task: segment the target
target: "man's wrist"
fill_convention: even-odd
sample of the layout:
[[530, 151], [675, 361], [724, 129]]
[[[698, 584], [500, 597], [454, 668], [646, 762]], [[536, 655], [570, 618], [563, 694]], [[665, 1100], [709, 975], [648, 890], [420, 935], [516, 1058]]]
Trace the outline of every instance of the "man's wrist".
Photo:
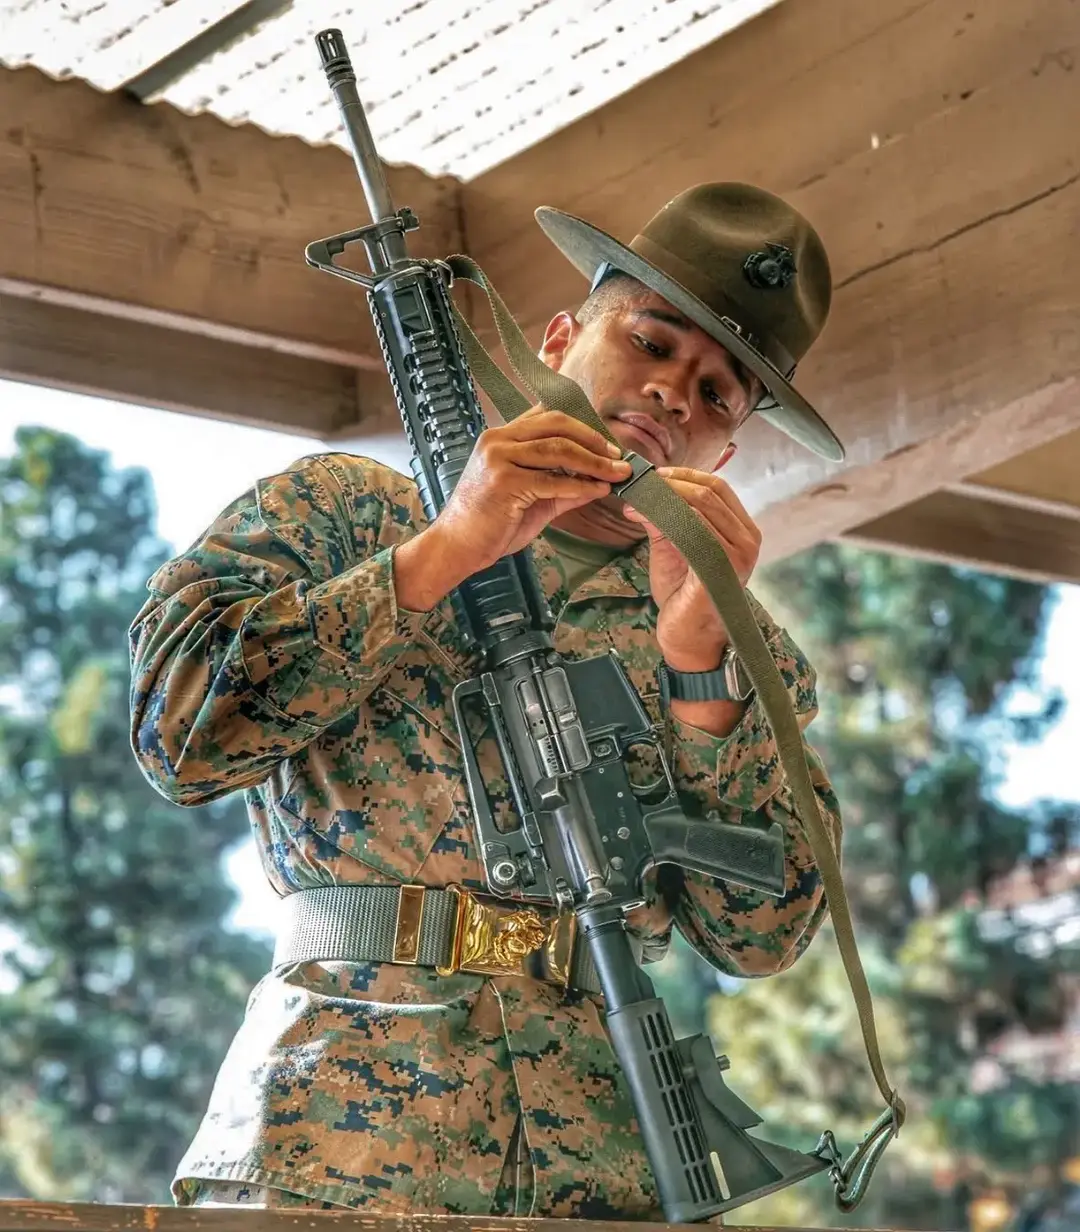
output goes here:
[[443, 539], [437, 524], [433, 523], [418, 535], [396, 547], [393, 556], [393, 581], [397, 608], [413, 612], [427, 612], [439, 604], [445, 597], [466, 579], [453, 564], [460, 556]]
[[[728, 736], [738, 726], [745, 712], [747, 699], [743, 698], [694, 700], [672, 697], [668, 701], [668, 711], [674, 719], [719, 738]], [[693, 653], [662, 653], [663, 662], [667, 668], [679, 673], [712, 673], [720, 670], [730, 646], [730, 642], [726, 640], [718, 646], [711, 647], [706, 652], [696, 648]]]
[[691, 652], [679, 651], [669, 653], [660, 648], [664, 663], [673, 670], [682, 673], [695, 673], [716, 671], [720, 667], [729, 642], [726, 640], [705, 650], [697, 649]]

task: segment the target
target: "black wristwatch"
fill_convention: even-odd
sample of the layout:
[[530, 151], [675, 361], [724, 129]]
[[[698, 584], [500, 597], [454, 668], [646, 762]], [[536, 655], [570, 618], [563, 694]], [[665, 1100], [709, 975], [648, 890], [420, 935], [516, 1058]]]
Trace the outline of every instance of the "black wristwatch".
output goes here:
[[733, 647], [729, 644], [718, 668], [706, 672], [686, 673], [677, 671], [661, 660], [656, 670], [662, 704], [666, 710], [670, 700], [703, 701], [719, 700], [741, 702], [748, 700], [754, 691], [753, 685]]

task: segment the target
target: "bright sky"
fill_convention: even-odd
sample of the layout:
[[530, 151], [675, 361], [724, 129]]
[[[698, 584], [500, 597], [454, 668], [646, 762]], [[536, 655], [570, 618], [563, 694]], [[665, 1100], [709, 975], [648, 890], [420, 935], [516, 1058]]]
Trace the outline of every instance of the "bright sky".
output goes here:
[[[190, 544], [224, 507], [258, 478], [275, 472], [302, 455], [320, 451], [319, 441], [72, 394], [0, 381], [0, 456], [12, 453], [15, 429], [21, 424], [36, 424], [71, 433], [90, 446], [108, 451], [117, 466], [143, 466], [151, 472], [159, 500], [159, 534], [179, 550]], [[1080, 799], [1080, 787], [1075, 776], [1076, 751], [1080, 746], [1080, 637], [1080, 587], [1061, 587], [1048, 632], [1042, 679], [1063, 689], [1068, 704], [1064, 717], [1038, 747], [1014, 747], [1005, 751], [1006, 775], [1000, 799], [1015, 808], [1039, 798]], [[228, 863], [243, 900], [232, 921], [233, 926], [262, 931], [277, 900], [262, 878], [252, 846], [247, 843]], [[396, 441], [363, 444], [363, 451], [408, 473]]]

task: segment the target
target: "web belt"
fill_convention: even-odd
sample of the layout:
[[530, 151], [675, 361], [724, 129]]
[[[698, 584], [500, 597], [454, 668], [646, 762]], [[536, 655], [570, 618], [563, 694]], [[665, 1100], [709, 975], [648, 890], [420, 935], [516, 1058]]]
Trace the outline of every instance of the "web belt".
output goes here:
[[431, 889], [420, 886], [377, 886], [339, 885], [307, 889], [285, 896], [273, 961], [274, 968], [304, 962], [373, 962], [429, 967], [444, 975], [467, 972], [492, 976], [522, 976], [597, 994], [601, 987], [587, 946], [576, 934], [576, 920], [572, 913], [557, 914], [554, 909], [507, 902], [456, 887]]

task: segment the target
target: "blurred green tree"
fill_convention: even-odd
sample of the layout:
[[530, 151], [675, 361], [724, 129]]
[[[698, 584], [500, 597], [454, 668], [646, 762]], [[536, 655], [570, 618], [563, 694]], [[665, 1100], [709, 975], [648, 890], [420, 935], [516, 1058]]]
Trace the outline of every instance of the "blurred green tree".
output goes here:
[[[234, 898], [220, 859], [248, 828], [239, 798], [195, 811], [169, 806], [144, 782], [128, 749], [126, 627], [142, 600], [144, 580], [168, 551], [153, 535], [153, 494], [145, 471], [121, 471], [70, 436], [22, 428], [14, 456], [0, 463], [0, 1191], [12, 1196], [158, 1202], [203, 1109], [214, 1073], [268, 956], [264, 944], [222, 929]], [[1076, 975], [1076, 949], [1033, 943], [1022, 927], [1002, 928], [986, 895], [1023, 864], [1076, 849], [1078, 812], [1050, 803], [1017, 813], [994, 800], [1003, 743], [1038, 738], [1055, 719], [1060, 699], [1039, 693], [1036, 669], [1052, 592], [1039, 586], [828, 544], [763, 572], [756, 591], [792, 629], [818, 670], [823, 712], [811, 733], [826, 758], [844, 806], [846, 871], [890, 1070], [910, 1103], [911, 1119], [866, 1204], [848, 1220], [833, 1209], [825, 1177], [739, 1211], [738, 1222], [963, 1227], [964, 1186], [973, 1178], [1025, 1171], [1076, 1150], [1076, 1099], [1050, 1072], [1003, 1056], [998, 1045], [1011, 1034], [1046, 1040], [1065, 1029], [1066, 981]], [[709, 1026], [733, 1061], [732, 1082], [767, 1117], [770, 1133], [806, 1148], [826, 1125], [849, 1145], [878, 1110], [846, 984], [828, 930], [792, 970], [767, 982], [724, 982], [679, 945], [657, 978], [681, 1033]], [[976, 1080], [975, 1071], [989, 1056], [995, 1072]]]
[[245, 835], [248, 823], [239, 797], [205, 809], [183, 810], [162, 800], [144, 780], [129, 749], [127, 629], [145, 594], [145, 580], [168, 551], [154, 534], [154, 491], [145, 470], [115, 470], [107, 457], [66, 434], [26, 426], [17, 432], [15, 454], [0, 461], [0, 993], [0, 1181], [7, 1196], [98, 1201], [168, 1201], [168, 1182], [206, 1104], [214, 1074], [240, 1018], [250, 988], [267, 967], [266, 944], [222, 927], [237, 898], [222, 866], [223, 853]]
[[[1050, 587], [829, 543], [763, 570], [754, 589], [778, 619], [787, 624], [817, 670], [822, 712], [809, 733], [831, 772], [845, 815], [844, 868], [891, 1075], [909, 1102], [910, 1120], [861, 1208], [846, 1218], [834, 1209], [825, 1177], [739, 1210], [737, 1221], [949, 1229], [963, 1226], [966, 1186], [1059, 1161], [1077, 1149], [1076, 1094], [1039, 1064], [1009, 1060], [998, 1045], [1019, 1035], [1055, 1042], [1067, 1028], [1067, 983], [1076, 967], [1077, 950], [1053, 945], [1034, 951], [1018, 937], [993, 934], [988, 894], [1034, 860], [1076, 848], [1077, 810], [1050, 802], [1023, 811], [1006, 808], [996, 799], [1006, 743], [1039, 739], [1060, 714], [1061, 698], [1038, 685], [1043, 633], [1054, 598]], [[764, 1116], [777, 1137], [807, 1149], [827, 1125], [850, 1147], [881, 1108], [863, 1056], [858, 1023], [834, 942], [827, 929], [795, 967], [772, 980], [742, 984], [722, 980], [705, 1011], [710, 1029], [732, 1060], [731, 1082]], [[686, 987], [695, 958], [681, 953], [663, 974], [660, 985]]]

